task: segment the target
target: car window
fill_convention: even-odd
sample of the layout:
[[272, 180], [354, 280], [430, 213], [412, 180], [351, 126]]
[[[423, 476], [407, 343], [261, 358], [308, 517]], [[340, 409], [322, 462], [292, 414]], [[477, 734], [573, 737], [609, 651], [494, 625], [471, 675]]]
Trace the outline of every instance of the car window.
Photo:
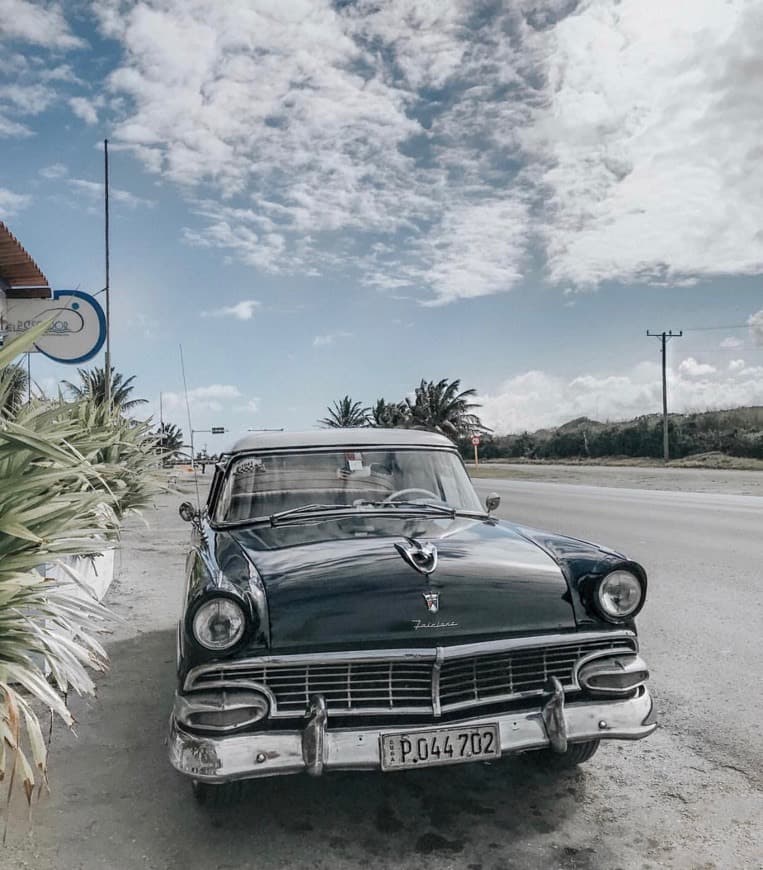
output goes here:
[[366, 502], [379, 502], [387, 499], [444, 503], [459, 509], [480, 510], [480, 503], [458, 456], [450, 451], [424, 450], [380, 450], [360, 451], [345, 450], [280, 454], [247, 455], [231, 460], [214, 514], [218, 522], [236, 522], [314, 504], [345, 506]]

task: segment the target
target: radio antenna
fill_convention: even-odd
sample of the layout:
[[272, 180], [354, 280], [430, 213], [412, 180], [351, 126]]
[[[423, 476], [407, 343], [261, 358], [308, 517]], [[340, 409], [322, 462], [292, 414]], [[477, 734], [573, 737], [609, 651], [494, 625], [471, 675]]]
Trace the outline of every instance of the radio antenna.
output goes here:
[[179, 345], [181, 367], [188, 424], [190, 434], [191, 454], [191, 466], [194, 478], [197, 507], [197, 511], [201, 514], [200, 494], [199, 489], [198, 476], [196, 470], [194, 444], [194, 431], [192, 425], [191, 415], [183, 352], [182, 344]]

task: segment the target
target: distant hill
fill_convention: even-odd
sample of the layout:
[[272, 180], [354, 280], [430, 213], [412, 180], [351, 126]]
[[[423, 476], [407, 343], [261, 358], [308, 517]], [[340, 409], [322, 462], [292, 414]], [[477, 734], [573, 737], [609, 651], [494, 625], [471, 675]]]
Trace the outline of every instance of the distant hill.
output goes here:
[[[661, 414], [651, 414], [620, 422], [602, 422], [580, 416], [557, 427], [508, 435], [484, 436], [480, 449], [480, 458], [577, 459], [612, 457], [662, 458], [663, 452], [663, 423]], [[763, 459], [763, 405], [733, 409], [669, 415], [670, 451], [672, 458], [678, 459], [700, 454], [716, 453], [739, 457]], [[461, 446], [464, 456], [470, 456], [472, 449], [467, 441]]]

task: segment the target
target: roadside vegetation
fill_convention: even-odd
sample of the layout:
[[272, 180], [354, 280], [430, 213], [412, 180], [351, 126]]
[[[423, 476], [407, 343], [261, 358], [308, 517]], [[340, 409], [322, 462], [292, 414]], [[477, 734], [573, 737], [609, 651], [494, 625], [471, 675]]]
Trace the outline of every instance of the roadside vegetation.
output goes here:
[[[489, 435], [483, 438], [480, 447], [480, 460], [535, 461], [610, 461], [615, 458], [662, 460], [663, 416], [654, 413], [623, 422], [600, 422], [580, 417], [558, 427], [507, 435]], [[749, 407], [730, 410], [669, 415], [670, 458], [683, 463], [732, 467], [739, 464], [724, 458], [730, 457], [740, 460], [763, 460], [763, 407]], [[474, 449], [463, 439], [460, 445], [465, 456], [471, 456]]]
[[[96, 391], [82, 390], [73, 400], [36, 398], [22, 403], [13, 361], [49, 324], [44, 324], [0, 349], [0, 789], [6, 790], [6, 809], [12, 793], [20, 786], [29, 802], [47, 785], [47, 736], [55, 715], [72, 727], [73, 720], [66, 701], [68, 693], [91, 694], [95, 687], [90, 672], [106, 668], [106, 654], [96, 635], [108, 618], [108, 612], [93, 598], [80, 592], [81, 582], [70, 557], [93, 557], [118, 540], [122, 518], [148, 504], [158, 488], [156, 442], [148, 424], [124, 416], [125, 402], [107, 407]], [[50, 579], [53, 565], [59, 565], [72, 582]], [[50, 717], [51, 723], [43, 729], [43, 719]], [[121, 384], [131, 389], [131, 378]]]
[[[382, 397], [369, 407], [347, 395], [327, 408], [327, 416], [317, 422], [324, 427], [384, 427], [421, 428], [439, 432], [453, 439], [466, 459], [473, 458], [472, 435], [480, 435], [480, 461], [561, 462], [651, 464], [663, 457], [663, 420], [660, 414], [643, 415], [628, 421], [602, 422], [580, 417], [557, 427], [502, 435], [492, 433], [476, 413], [481, 406], [474, 401], [476, 389], [461, 390], [460, 379], [422, 382], [403, 400], [389, 402]], [[674, 465], [690, 467], [763, 468], [763, 405], [726, 410], [669, 415], [670, 454]]]

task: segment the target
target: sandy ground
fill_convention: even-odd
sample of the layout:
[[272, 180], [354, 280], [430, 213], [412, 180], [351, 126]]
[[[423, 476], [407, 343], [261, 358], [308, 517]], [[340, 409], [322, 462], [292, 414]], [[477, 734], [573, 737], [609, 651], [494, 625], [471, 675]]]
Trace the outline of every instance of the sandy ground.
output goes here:
[[[176, 516], [181, 495], [160, 497], [145, 526], [133, 520], [124, 535], [121, 578], [112, 587], [107, 601], [122, 620], [108, 643], [113, 667], [99, 682], [98, 699], [72, 699], [78, 735], [56, 726], [50, 768], [52, 794], [36, 807], [32, 827], [20, 800], [13, 806], [10, 840], [0, 855], [0, 868], [79, 870], [291, 868], [350, 870], [361, 867], [427, 870], [554, 870], [738, 870], [763, 866], [761, 770], [754, 765], [760, 740], [759, 714], [753, 704], [739, 710], [739, 697], [759, 702], [759, 675], [744, 663], [759, 653], [754, 631], [739, 632], [728, 616], [742, 606], [732, 599], [709, 638], [707, 625], [713, 623], [704, 586], [686, 594], [697, 581], [694, 563], [660, 556], [665, 571], [652, 574], [663, 586], [645, 620], [644, 641], [662, 728], [646, 742], [605, 744], [591, 762], [574, 772], [553, 775], [526, 759], [392, 774], [372, 773], [290, 777], [253, 783], [238, 810], [215, 813], [195, 805], [188, 785], [166, 761], [165, 733], [174, 687], [174, 631], [183, 592], [183, 567], [189, 528]], [[513, 506], [528, 522], [546, 509], [547, 525], [573, 522], [562, 497], [585, 497], [573, 487], [549, 488], [557, 514], [548, 513], [545, 494], [535, 503], [519, 493]], [[602, 529], [608, 509], [593, 502], [576, 516], [581, 535], [591, 525]], [[733, 719], [746, 740], [715, 735], [693, 711], [718, 720], [718, 733]], [[690, 524], [679, 532], [693, 537], [699, 559], [710, 558], [709, 577], [718, 559], [701, 551], [706, 532]], [[661, 545], [646, 519], [633, 542], [651, 552]], [[712, 665], [725, 673], [727, 681], [708, 690], [700, 678]], [[729, 540], [740, 566], [748, 565], [751, 551]], [[758, 582], [758, 563], [750, 565], [748, 583]], [[620, 534], [625, 535], [634, 523], [626, 514]], [[681, 573], [681, 584], [668, 586], [674, 572]]]

